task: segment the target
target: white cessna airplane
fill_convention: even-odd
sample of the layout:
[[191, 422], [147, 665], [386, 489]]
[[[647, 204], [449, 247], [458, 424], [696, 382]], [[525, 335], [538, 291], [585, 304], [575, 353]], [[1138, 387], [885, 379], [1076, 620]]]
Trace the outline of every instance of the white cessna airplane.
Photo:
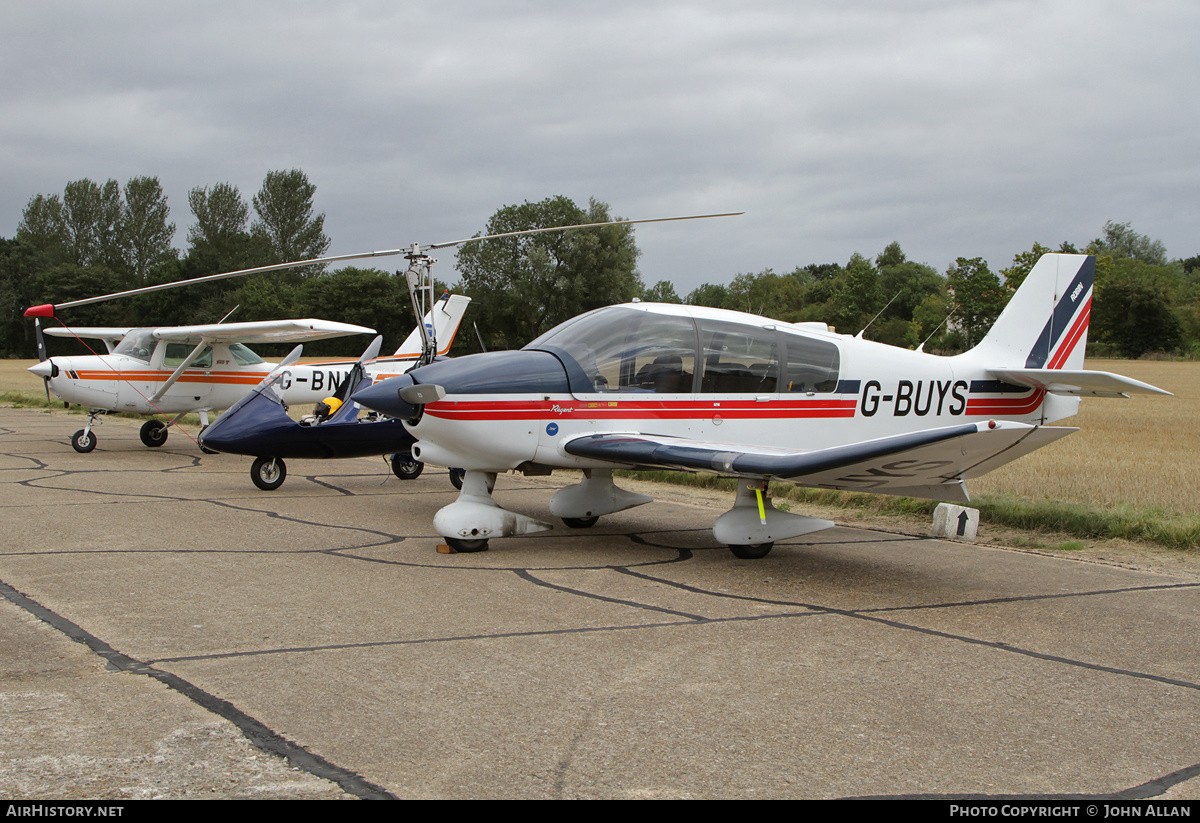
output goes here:
[[[246, 344], [299, 342], [373, 332], [371, 328], [317, 319], [299, 319], [153, 328], [48, 328], [45, 335], [103, 340], [108, 350], [105, 354], [47, 357], [41, 350], [42, 361], [28, 370], [43, 378], [47, 389], [64, 401], [90, 409], [88, 424], [72, 436], [72, 446], [81, 453], [93, 451], [97, 441], [93, 429], [105, 411], [148, 415], [174, 415], [169, 423], [148, 419], [139, 433], [146, 446], [162, 446], [170, 428], [189, 412], [199, 414], [202, 426], [208, 426], [208, 412], [227, 409], [263, 380], [277, 366], [256, 355]], [[336, 392], [356, 361], [330, 361], [291, 365], [279, 388], [285, 403], [317, 402]], [[439, 355], [448, 352], [470, 298], [447, 294], [425, 315], [424, 324], [438, 343]], [[391, 357], [377, 358], [368, 366], [369, 375], [380, 380], [403, 373], [421, 357], [424, 337], [416, 328]]]
[[436, 513], [434, 528], [458, 551], [482, 551], [490, 538], [548, 530], [550, 525], [500, 507], [491, 495], [496, 473], [514, 469], [536, 475], [566, 468], [583, 470], [583, 481], [555, 493], [549, 511], [573, 528], [592, 526], [599, 518], [652, 500], [614, 485], [613, 468], [708, 471], [739, 478], [733, 508], [717, 519], [712, 533], [739, 557], [765, 557], [774, 542], [829, 527], [831, 522], [776, 510], [767, 492], [769, 481], [784, 480], [801, 485], [967, 502], [969, 480], [1077, 430], [1046, 425], [1076, 413], [1081, 396], [1125, 397], [1129, 392], [1170, 393], [1117, 374], [1082, 370], [1093, 288], [1094, 257], [1051, 253], [1041, 258], [979, 346], [958, 356], [942, 357], [834, 333], [821, 323], [790, 324], [748, 314], [690, 306], [638, 303], [602, 308], [567, 321], [517, 351], [486, 353], [426, 365], [353, 394], [356, 403], [401, 419], [418, 442], [411, 448], [415, 460], [467, 469], [459, 498]]

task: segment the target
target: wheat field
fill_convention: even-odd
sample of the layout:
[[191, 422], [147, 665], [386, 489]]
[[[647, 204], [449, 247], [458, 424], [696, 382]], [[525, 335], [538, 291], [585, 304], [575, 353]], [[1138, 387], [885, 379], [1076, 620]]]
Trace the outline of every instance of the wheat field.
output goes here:
[[1089, 398], [1082, 401], [1079, 414], [1052, 425], [1079, 427], [1079, 431], [968, 484], [973, 496], [998, 494], [1033, 500], [1048, 500], [1105, 508], [1124, 504], [1187, 515], [1200, 514], [1200, 493], [1196, 490], [1200, 476], [1200, 362], [1089, 360], [1085, 368], [1120, 373], [1172, 392], [1176, 396], [1132, 395], [1129, 399]]

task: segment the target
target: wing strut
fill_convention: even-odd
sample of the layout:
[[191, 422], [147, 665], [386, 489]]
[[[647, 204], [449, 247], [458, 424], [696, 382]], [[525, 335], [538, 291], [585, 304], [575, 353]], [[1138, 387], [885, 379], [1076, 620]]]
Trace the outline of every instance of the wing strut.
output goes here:
[[149, 400], [151, 404], [157, 403], [171, 386], [177, 382], [185, 370], [197, 359], [204, 349], [211, 342], [206, 338], [202, 338], [201, 341], [184, 360], [180, 365]]

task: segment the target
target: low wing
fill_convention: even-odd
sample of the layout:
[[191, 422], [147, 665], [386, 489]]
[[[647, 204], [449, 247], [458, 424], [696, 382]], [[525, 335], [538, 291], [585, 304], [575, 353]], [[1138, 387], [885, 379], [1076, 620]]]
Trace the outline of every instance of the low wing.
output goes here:
[[194, 344], [218, 342], [227, 343], [292, 343], [359, 334], [374, 334], [373, 329], [355, 325], [317, 319], [292, 319], [286, 320], [230, 323], [157, 328], [152, 332], [155, 339]]
[[55, 327], [43, 329], [44, 334], [57, 337], [77, 337], [89, 339], [98, 339], [111, 342], [120, 341], [133, 327], [120, 328], [116, 327]]
[[1140, 381], [1110, 372], [1082, 370], [1034, 369], [988, 369], [991, 375], [1006, 382], [1043, 390], [1055, 394], [1082, 396], [1124, 397], [1131, 393], [1142, 393], [1171, 395], [1171, 393]]
[[648, 468], [674, 468], [740, 476], [781, 478], [804, 486], [951, 500], [968, 500], [962, 481], [978, 476], [1077, 430], [1045, 427], [1005, 421], [992, 421], [922, 431], [811, 451], [799, 451], [706, 442], [643, 434], [602, 434], [576, 438], [563, 446], [569, 454]]

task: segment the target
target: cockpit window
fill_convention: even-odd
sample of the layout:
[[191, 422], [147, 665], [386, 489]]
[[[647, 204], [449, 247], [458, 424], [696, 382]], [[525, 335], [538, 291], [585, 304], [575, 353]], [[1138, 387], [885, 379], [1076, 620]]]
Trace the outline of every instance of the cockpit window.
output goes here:
[[785, 382], [781, 390], [789, 392], [833, 392], [837, 386], [840, 367], [840, 354], [836, 345], [827, 341], [786, 333], [782, 335], [785, 343], [787, 364]]
[[701, 320], [702, 361], [703, 365], [701, 391], [705, 393], [745, 393], [768, 394], [777, 390], [779, 368], [779, 348], [775, 331], [746, 325], [712, 320]]
[[692, 391], [697, 347], [696, 330], [690, 318], [610, 306], [585, 315], [551, 330], [528, 345], [527, 349], [558, 350], [572, 357], [587, 376], [593, 391], [600, 392], [641, 393], [676, 393]]
[[149, 364], [156, 342], [152, 335], [152, 329], [146, 328], [144, 329], [133, 329], [125, 335], [114, 350], [114, 354], [124, 355]]
[[234, 343], [229, 346], [231, 354], [238, 365], [257, 365], [265, 361], [254, 352], [243, 344], [238, 343]]
[[[192, 344], [180, 343], [168, 343], [164, 354], [163, 367], [174, 369], [181, 365], [196, 347]], [[196, 368], [211, 369], [213, 353], [211, 346], [205, 348], [193, 362], [189, 364], [189, 368]]]

